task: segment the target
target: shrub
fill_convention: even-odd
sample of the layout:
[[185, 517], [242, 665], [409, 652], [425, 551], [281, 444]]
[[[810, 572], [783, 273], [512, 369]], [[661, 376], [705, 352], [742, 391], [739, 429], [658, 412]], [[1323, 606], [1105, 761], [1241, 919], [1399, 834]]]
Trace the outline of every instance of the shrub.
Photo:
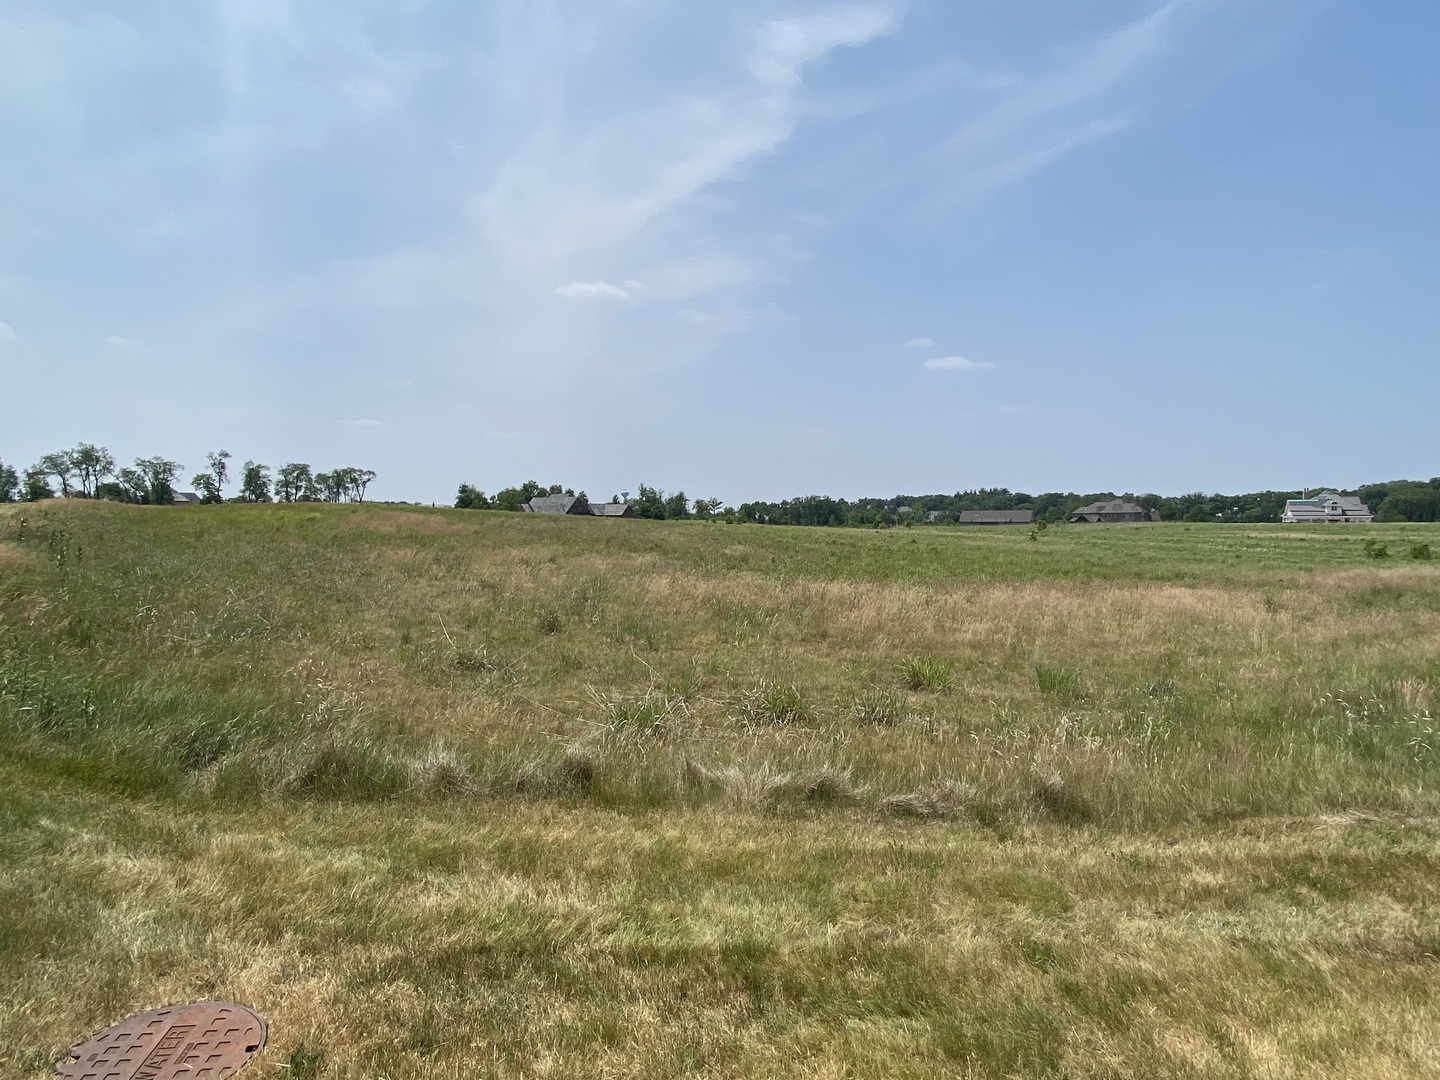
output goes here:
[[1363, 547], [1366, 555], [1370, 558], [1375, 559], [1383, 559], [1389, 556], [1389, 549], [1387, 544], [1372, 537], [1365, 540]]
[[954, 675], [952, 666], [945, 660], [931, 656], [909, 657], [898, 666], [902, 680], [910, 689], [918, 691], [925, 690], [938, 692], [948, 689], [952, 684]]
[[1428, 543], [1413, 543], [1408, 549], [1407, 553], [1409, 558], [1413, 560], [1418, 560], [1427, 561], [1433, 558], [1432, 546]]

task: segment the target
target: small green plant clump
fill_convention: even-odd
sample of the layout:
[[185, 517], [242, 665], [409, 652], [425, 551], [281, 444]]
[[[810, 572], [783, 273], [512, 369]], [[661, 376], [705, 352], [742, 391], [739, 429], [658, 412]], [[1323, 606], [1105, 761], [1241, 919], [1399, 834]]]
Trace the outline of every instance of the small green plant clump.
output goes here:
[[1366, 556], [1372, 559], [1383, 559], [1389, 557], [1390, 554], [1388, 544], [1375, 538], [1371, 537], [1366, 539], [1363, 546]]
[[953, 667], [949, 662], [935, 656], [917, 656], [904, 659], [898, 667], [902, 680], [911, 690], [939, 692], [949, 689], [953, 682], [954, 676]]
[[1430, 561], [1433, 557], [1432, 545], [1428, 543], [1413, 543], [1408, 549], [1408, 557], [1413, 560], [1424, 561]]
[[290, 1080], [312, 1080], [320, 1075], [324, 1062], [324, 1055], [322, 1051], [312, 1048], [301, 1042], [291, 1052], [285, 1064]]
[[765, 682], [743, 697], [741, 708], [746, 720], [753, 724], [763, 724], [786, 726], [804, 724], [809, 718], [809, 710], [799, 689], [793, 685], [769, 682]]
[[649, 694], [636, 700], [614, 702], [608, 708], [608, 727], [615, 732], [631, 732], [637, 734], [657, 733], [665, 728], [671, 719], [674, 705], [662, 695]]
[[1036, 666], [1035, 671], [1037, 687], [1043, 693], [1055, 696], [1071, 696], [1079, 689], [1079, 673], [1073, 668], [1062, 665], [1048, 665], [1042, 664]]

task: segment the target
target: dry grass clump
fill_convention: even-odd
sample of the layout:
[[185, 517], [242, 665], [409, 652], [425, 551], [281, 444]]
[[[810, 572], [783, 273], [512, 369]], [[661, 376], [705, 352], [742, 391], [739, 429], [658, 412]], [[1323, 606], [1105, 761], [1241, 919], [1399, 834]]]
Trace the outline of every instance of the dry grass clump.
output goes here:
[[947, 819], [965, 815], [976, 807], [979, 801], [977, 789], [970, 783], [950, 779], [938, 780], [915, 792], [889, 795], [877, 801], [877, 811], [887, 815], [920, 819]]
[[459, 671], [477, 673], [489, 673], [498, 669], [499, 664], [485, 646], [473, 648], [452, 648], [449, 657], [450, 666]]
[[559, 760], [537, 760], [526, 763], [515, 776], [513, 787], [517, 793], [545, 795], [583, 792], [589, 790], [595, 781], [599, 761], [594, 752], [582, 746], [566, 747]]
[[443, 746], [434, 746], [425, 756], [410, 765], [411, 786], [414, 791], [430, 797], [452, 797], [470, 794], [475, 788], [474, 778], [469, 767], [454, 750]]
[[1048, 770], [1040, 772], [1035, 781], [1034, 796], [1036, 803], [1051, 816], [1060, 821], [1076, 823], [1090, 820], [1093, 816], [1093, 808], [1058, 771]]
[[788, 801], [823, 803], [852, 802], [863, 797], [865, 789], [855, 781], [849, 770], [827, 767], [796, 771], [778, 770], [768, 763], [752, 768], [734, 765], [711, 769], [686, 758], [681, 778], [691, 788], [721, 794], [729, 804], [743, 807], [760, 808]]

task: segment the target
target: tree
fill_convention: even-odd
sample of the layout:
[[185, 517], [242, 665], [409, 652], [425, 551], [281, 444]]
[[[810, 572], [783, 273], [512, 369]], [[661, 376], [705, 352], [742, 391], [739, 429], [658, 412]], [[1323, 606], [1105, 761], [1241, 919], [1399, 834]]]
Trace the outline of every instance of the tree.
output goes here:
[[79, 479], [82, 497], [96, 498], [101, 482], [114, 474], [116, 465], [113, 455], [105, 448], [81, 442], [74, 450], [69, 452], [70, 461]]
[[694, 517], [700, 520], [712, 520], [722, 505], [721, 499], [696, 499], [693, 505], [693, 511]]
[[361, 469], [348, 469], [350, 489], [356, 501], [362, 503], [369, 484], [375, 480], [377, 474], [373, 470]]
[[455, 504], [455, 508], [466, 509], [492, 509], [493, 505], [483, 492], [463, 482], [459, 487]]
[[275, 484], [275, 496], [284, 502], [306, 501], [309, 497], [314, 483], [310, 465], [304, 463], [289, 463], [280, 467]]
[[669, 519], [684, 519], [689, 517], [688, 501], [684, 492], [680, 490], [664, 500], [665, 508], [665, 516]]
[[149, 500], [149, 482], [141, 471], [135, 468], [121, 468], [117, 474], [117, 486], [121, 492], [121, 501], [139, 504], [146, 504]]
[[654, 519], [664, 519], [666, 515], [666, 504], [662, 492], [643, 484], [639, 484], [637, 497], [631, 503], [636, 517]]
[[20, 489], [19, 476], [13, 467], [0, 462], [0, 502], [14, 502]]
[[71, 484], [75, 476], [75, 465], [71, 451], [61, 451], [44, 455], [36, 464], [35, 468], [41, 471], [47, 478], [52, 476], [60, 482], [61, 497], [69, 497]]
[[240, 499], [245, 502], [258, 503], [267, 503], [271, 501], [270, 467], [246, 460], [242, 474]]
[[223, 502], [223, 489], [228, 479], [228, 461], [232, 455], [224, 449], [207, 454], [207, 471], [196, 474], [191, 481], [201, 493], [201, 503], [215, 504]]
[[495, 505], [497, 509], [509, 511], [520, 511], [524, 503], [547, 493], [547, 489], [543, 487], [534, 480], [528, 480], [518, 487], [514, 487], [502, 489], [495, 497]]
[[180, 464], [158, 456], [145, 459], [136, 459], [135, 465], [144, 484], [145, 497], [142, 501], [157, 505], [168, 505], [174, 503], [174, 481], [183, 468]]
[[36, 502], [54, 497], [55, 493], [49, 484], [49, 473], [38, 464], [32, 466], [25, 471], [21, 488], [21, 500], [29, 502]]

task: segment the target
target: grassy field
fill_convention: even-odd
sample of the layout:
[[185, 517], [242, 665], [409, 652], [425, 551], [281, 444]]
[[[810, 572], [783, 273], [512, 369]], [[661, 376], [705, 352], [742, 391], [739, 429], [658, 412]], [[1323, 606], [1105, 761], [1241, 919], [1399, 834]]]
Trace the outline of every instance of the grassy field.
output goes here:
[[272, 1040], [252, 1072], [335, 1077], [1155, 1077], [1440, 1077], [1440, 876], [1440, 561], [1440, 527], [1109, 526], [1009, 529], [816, 530], [324, 505], [153, 508], [53, 502], [0, 511], [0, 1077], [44, 1076], [69, 1044], [132, 1011], [178, 1000], [233, 996], [269, 1018]]

